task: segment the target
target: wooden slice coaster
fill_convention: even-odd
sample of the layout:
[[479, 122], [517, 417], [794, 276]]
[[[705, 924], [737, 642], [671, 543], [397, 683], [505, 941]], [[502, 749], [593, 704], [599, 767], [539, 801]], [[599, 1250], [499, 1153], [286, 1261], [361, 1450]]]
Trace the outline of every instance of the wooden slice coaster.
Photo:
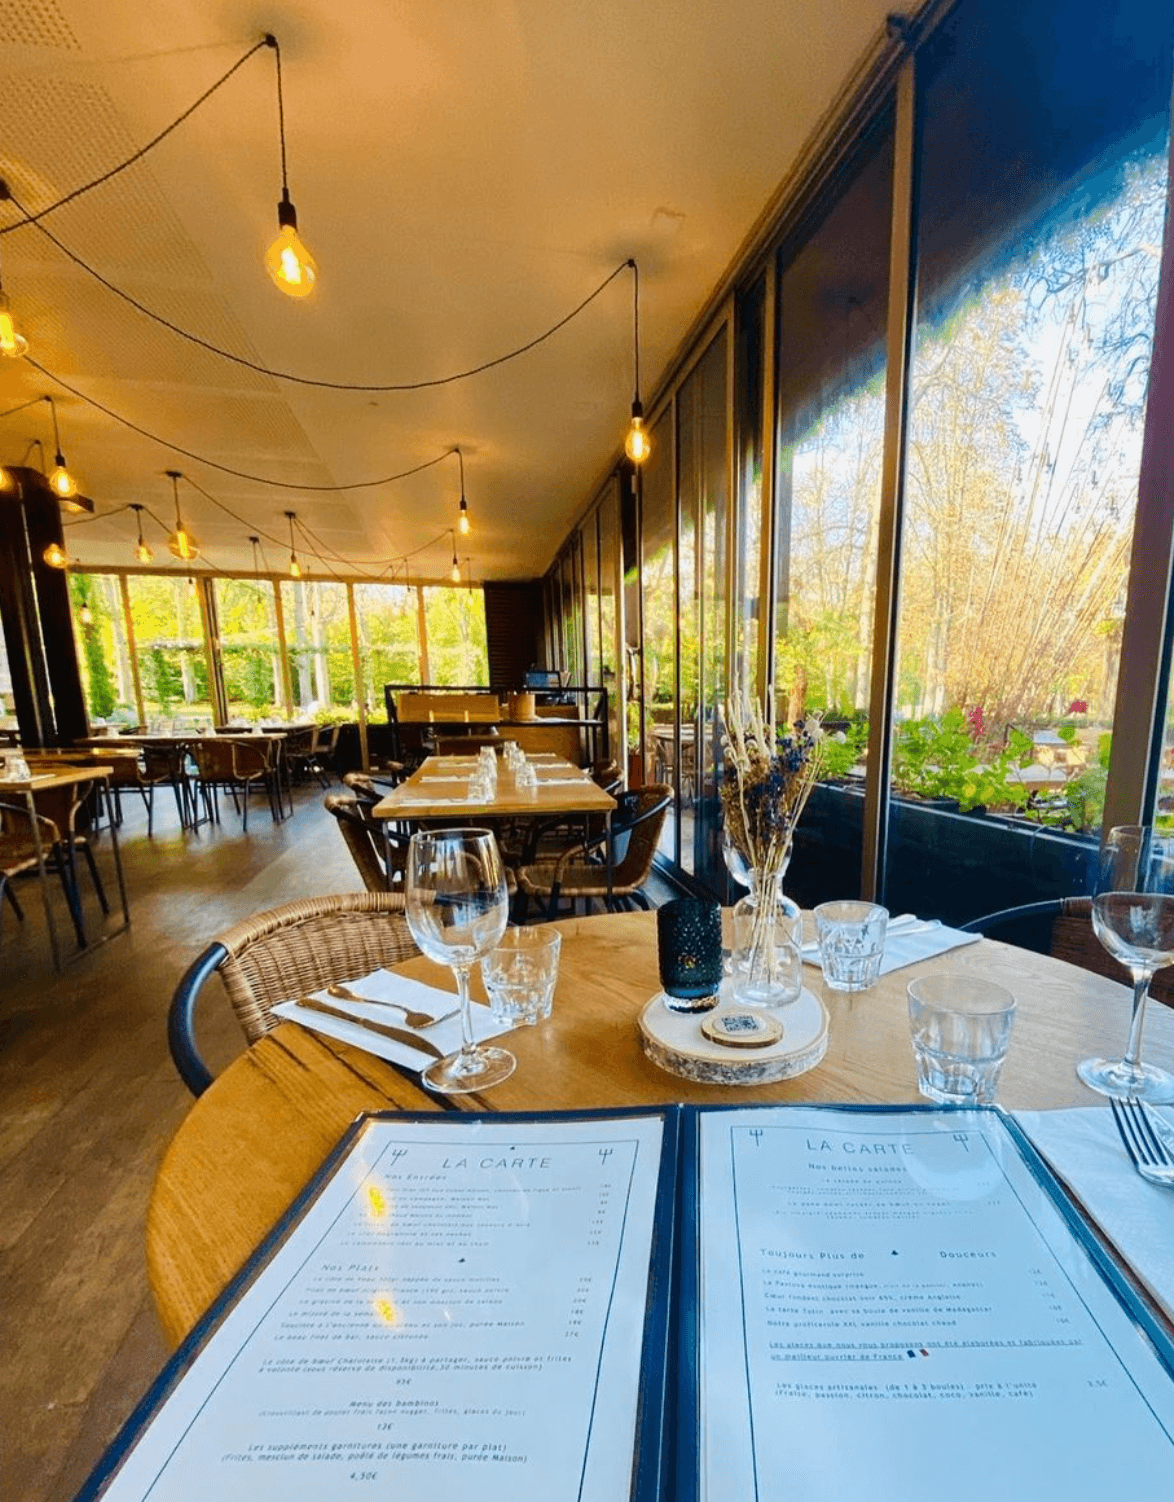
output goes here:
[[[659, 993], [645, 1007], [639, 1019], [641, 1047], [650, 1060], [668, 1072], [698, 1082], [745, 1086], [776, 1082], [798, 1075], [816, 1066], [825, 1055], [828, 1039], [828, 1014], [821, 1000], [805, 988], [796, 1002], [778, 1010], [749, 1008], [733, 1001], [728, 980], [723, 983], [720, 1007], [702, 1017], [669, 1011]], [[706, 1031], [727, 1026], [721, 1019], [746, 1015], [762, 1018], [763, 1028], [779, 1027], [780, 1035], [774, 1042], [756, 1041], [753, 1047], [731, 1046], [730, 1035], [718, 1042]], [[737, 1025], [732, 1032], [748, 1038], [750, 1032]]]

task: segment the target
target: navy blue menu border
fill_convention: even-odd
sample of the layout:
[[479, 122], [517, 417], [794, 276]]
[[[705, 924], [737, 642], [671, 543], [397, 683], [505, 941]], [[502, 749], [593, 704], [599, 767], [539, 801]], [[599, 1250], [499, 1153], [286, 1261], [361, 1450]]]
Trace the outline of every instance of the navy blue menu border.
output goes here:
[[654, 1208], [629, 1502], [654, 1502], [673, 1493], [671, 1444], [675, 1421], [669, 1379], [677, 1262], [677, 1200], [682, 1107], [670, 1106], [536, 1113], [365, 1113], [357, 1118], [277, 1224], [184, 1340], [121, 1429], [76, 1497], [75, 1502], [96, 1502], [220, 1324], [267, 1265], [345, 1159], [369, 1122], [422, 1123], [440, 1131], [465, 1129], [474, 1124], [535, 1126], [543, 1122], [614, 1121], [630, 1118], [662, 1120], [662, 1148]]

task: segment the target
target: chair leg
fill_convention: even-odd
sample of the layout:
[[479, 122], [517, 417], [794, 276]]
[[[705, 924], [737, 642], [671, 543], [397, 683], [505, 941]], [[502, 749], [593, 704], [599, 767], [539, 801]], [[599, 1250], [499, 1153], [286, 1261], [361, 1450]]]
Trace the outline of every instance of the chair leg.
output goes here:
[[155, 790], [155, 785], [151, 784], [146, 787], [141, 789], [146, 806], [148, 817], [148, 834], [149, 838], [153, 836], [153, 805]]
[[54, 848], [55, 859], [67, 904], [69, 908], [80, 948], [88, 947], [85, 930], [71, 847], [63, 847], [59, 842]]
[[[248, 822], [249, 798], [249, 792], [250, 784], [249, 780], [245, 780], [243, 787], [243, 831], [247, 834]], [[233, 786], [233, 793], [234, 803], [236, 803], [237, 797], [235, 784]]]
[[108, 915], [110, 911], [109, 904], [105, 894], [92, 849], [87, 840], [82, 847], [103, 913]]
[[0, 876], [0, 888], [12, 907], [19, 921], [24, 921], [24, 915], [13, 885], [9, 878]]

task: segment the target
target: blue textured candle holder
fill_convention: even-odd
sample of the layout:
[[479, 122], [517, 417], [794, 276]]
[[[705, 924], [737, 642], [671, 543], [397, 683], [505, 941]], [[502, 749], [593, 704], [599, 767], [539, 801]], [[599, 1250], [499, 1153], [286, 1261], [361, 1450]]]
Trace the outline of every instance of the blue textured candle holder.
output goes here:
[[666, 1006], [675, 1011], [705, 1011], [716, 1005], [722, 978], [721, 912], [718, 903], [694, 898], [681, 898], [657, 908], [657, 936], [659, 971]]

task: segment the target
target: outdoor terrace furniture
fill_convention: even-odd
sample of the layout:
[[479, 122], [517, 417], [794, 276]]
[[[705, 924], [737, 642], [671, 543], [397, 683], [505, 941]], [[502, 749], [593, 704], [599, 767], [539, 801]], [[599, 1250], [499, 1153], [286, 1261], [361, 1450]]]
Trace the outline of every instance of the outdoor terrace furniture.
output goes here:
[[[1131, 984], [1129, 973], [1111, 957], [1097, 939], [1092, 926], [1092, 901], [1090, 897], [1075, 896], [1027, 904], [999, 911], [959, 925], [965, 931], [972, 932], [1041, 954], [1046, 954], [1122, 984]], [[1148, 992], [1155, 1000], [1174, 1006], [1174, 969], [1157, 971]]]
[[280, 1024], [271, 1009], [277, 1003], [420, 955], [406, 925], [403, 896], [380, 891], [327, 896], [293, 902], [238, 923], [208, 945], [183, 975], [171, 1003], [168, 1024], [169, 1047], [180, 1076], [194, 1095], [201, 1095], [213, 1078], [196, 1045], [194, 1027], [196, 1004], [204, 984], [214, 973], [218, 974], [247, 1041], [252, 1045]]
[[569, 845], [559, 856], [522, 867], [517, 874], [520, 918], [525, 916], [529, 897], [544, 899], [548, 919], [558, 917], [560, 899], [570, 899], [573, 908], [581, 900], [589, 913], [595, 899], [614, 911], [622, 907], [650, 907], [642, 888], [650, 875], [665, 816], [674, 796], [672, 788], [664, 784], [650, 784], [639, 791], [622, 795], [612, 826], [612, 842], [624, 851], [608, 875], [607, 834]]

